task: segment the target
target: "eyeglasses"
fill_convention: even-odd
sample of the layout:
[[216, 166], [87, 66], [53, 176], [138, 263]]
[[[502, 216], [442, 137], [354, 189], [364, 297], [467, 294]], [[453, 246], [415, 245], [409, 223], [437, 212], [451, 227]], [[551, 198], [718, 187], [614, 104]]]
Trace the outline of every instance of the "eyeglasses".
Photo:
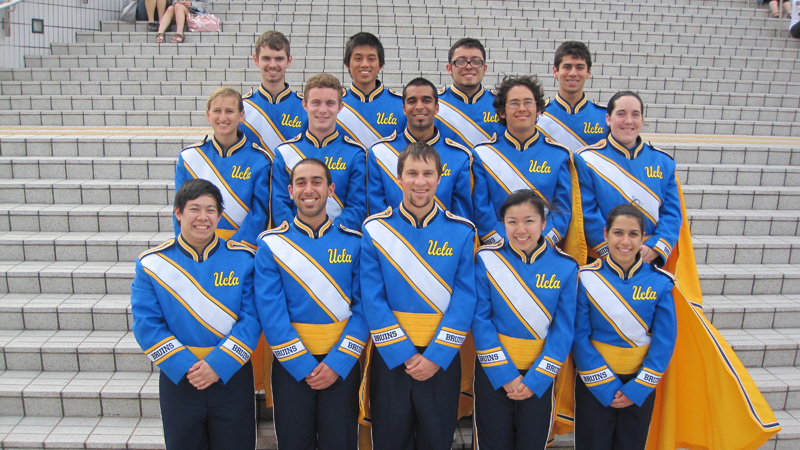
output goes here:
[[506, 105], [507, 109], [515, 110], [520, 108], [523, 104], [527, 110], [535, 106], [536, 102], [532, 99], [527, 99], [521, 102], [517, 100], [509, 101]]
[[468, 66], [468, 65], [474, 68], [479, 68], [483, 67], [485, 62], [479, 59], [468, 60], [462, 59], [451, 61], [451, 64], [458, 68], [464, 68]]

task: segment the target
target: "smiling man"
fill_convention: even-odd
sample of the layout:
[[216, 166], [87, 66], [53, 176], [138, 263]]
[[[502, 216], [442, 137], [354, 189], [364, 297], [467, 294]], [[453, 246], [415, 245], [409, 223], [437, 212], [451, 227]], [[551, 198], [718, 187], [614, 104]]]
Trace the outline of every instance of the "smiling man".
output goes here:
[[271, 374], [276, 436], [281, 448], [308, 450], [330, 448], [346, 450], [356, 450], [358, 438], [358, 390], [361, 372], [356, 364], [366, 344], [368, 331], [360, 303], [359, 268], [359, 249], [361, 233], [333, 223], [326, 213], [327, 200], [334, 195], [335, 188], [328, 167], [319, 159], [307, 158], [296, 164], [291, 173], [288, 191], [298, 211], [291, 224], [285, 222], [278, 228], [266, 231], [260, 237], [255, 266], [257, 308], [266, 339], [270, 342], [274, 357]]
[[402, 192], [396, 171], [398, 157], [403, 148], [414, 142], [424, 142], [436, 149], [442, 161], [441, 181], [437, 187], [435, 201], [441, 207], [465, 218], [472, 219], [472, 175], [471, 171], [472, 155], [469, 149], [450, 139], [443, 136], [435, 125], [435, 117], [439, 109], [438, 95], [435, 86], [425, 78], [415, 78], [403, 88], [403, 110], [408, 123], [403, 133], [391, 139], [386, 139], [374, 145], [368, 155], [368, 183], [369, 209], [371, 214], [382, 212], [389, 206], [396, 207], [402, 201]]
[[475, 181], [474, 202], [476, 223], [482, 242], [495, 243], [506, 234], [499, 210], [510, 194], [522, 189], [531, 189], [553, 206], [554, 211], [550, 211], [547, 216], [547, 225], [542, 235], [553, 245], [557, 245], [566, 234], [571, 217], [572, 189], [570, 174], [571, 155], [569, 150], [538, 132], [536, 123], [544, 103], [542, 87], [535, 76], [506, 77], [498, 87], [494, 104], [505, 130], [495, 143], [481, 145], [473, 149], [476, 160], [474, 166]]
[[306, 127], [306, 119], [299, 94], [291, 90], [285, 80], [286, 70], [293, 64], [289, 41], [283, 33], [271, 30], [262, 34], [255, 43], [255, 51], [252, 58], [261, 75], [261, 83], [258, 89], [247, 94], [244, 101], [245, 117], [240, 128], [252, 142], [256, 142], [268, 151], [272, 158], [277, 146], [284, 141], [299, 134]]
[[470, 148], [482, 143], [491, 141], [494, 136], [502, 132], [497, 114], [493, 105], [494, 94], [483, 87], [482, 83], [488, 68], [486, 51], [481, 42], [473, 38], [464, 38], [455, 42], [448, 51], [446, 69], [452, 78], [452, 84], [439, 92], [440, 106], [438, 118]]
[[210, 448], [256, 448], [256, 427], [252, 369], [249, 360], [261, 332], [256, 313], [253, 292], [253, 251], [242, 244], [217, 238], [215, 231], [223, 210], [223, 196], [214, 184], [202, 179], [185, 182], [176, 193], [174, 213], [180, 227], [179, 236], [141, 254], [136, 263], [136, 271], [131, 291], [134, 337], [147, 356], [160, 370], [159, 393], [165, 442], [167, 450]]
[[344, 63], [352, 78], [352, 82], [343, 99], [345, 106], [339, 117], [340, 126], [354, 139], [360, 142], [365, 148], [369, 148], [380, 139], [391, 135], [396, 131], [401, 132], [405, 126], [405, 119], [402, 113], [402, 103], [398, 94], [384, 87], [378, 77], [385, 64], [384, 47], [377, 37], [367, 32], [360, 32], [350, 37], [345, 48]]
[[308, 119], [308, 127], [306, 131], [278, 147], [276, 153], [272, 173], [272, 220], [275, 225], [293, 221], [296, 211], [296, 207], [285, 187], [290, 184], [290, 173], [299, 161], [306, 158], [316, 158], [324, 162], [331, 172], [335, 190], [333, 194], [327, 201], [327, 213], [336, 226], [340, 224], [354, 230], [360, 230], [367, 211], [366, 186], [366, 153], [364, 148], [348, 136], [337, 131], [337, 117], [342, 109], [342, 86], [334, 76], [327, 74], [319, 74], [308, 80], [305, 87], [303, 103]]
[[583, 88], [592, 75], [592, 60], [590, 51], [586, 45], [577, 41], [566, 41], [555, 51], [553, 74], [558, 83], [559, 91], [554, 100], [547, 102], [538, 124], [543, 133], [574, 152], [585, 146], [594, 144], [605, 138], [607, 133], [604, 125], [606, 108], [586, 98]]
[[402, 151], [397, 160], [398, 180], [402, 190], [402, 203], [370, 218], [364, 223], [364, 236], [361, 243], [361, 284], [364, 312], [375, 348], [370, 365], [370, 402], [372, 417], [372, 441], [374, 450], [423, 448], [435, 450], [450, 450], [458, 417], [461, 370], [459, 350], [465, 339], [471, 323], [476, 301], [474, 262], [475, 230], [469, 221], [437, 207], [435, 198], [442, 171], [442, 164], [436, 149], [423, 142], [414, 142]]

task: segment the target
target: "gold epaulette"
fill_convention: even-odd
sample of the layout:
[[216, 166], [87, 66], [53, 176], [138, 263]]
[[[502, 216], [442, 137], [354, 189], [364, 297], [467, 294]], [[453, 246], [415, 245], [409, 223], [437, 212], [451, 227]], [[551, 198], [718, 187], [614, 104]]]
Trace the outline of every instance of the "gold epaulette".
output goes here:
[[468, 154], [471, 159], [472, 157], [472, 151], [467, 147], [449, 138], [445, 138], [445, 143], [449, 145], [459, 149], [462, 150]]
[[580, 267], [580, 270], [599, 270], [602, 265], [602, 259], [598, 259], [593, 262], [593, 263], [585, 265]]
[[265, 156], [271, 163], [273, 159], [273, 155], [266, 149], [262, 147], [258, 144], [254, 142], [252, 144], [252, 148]]
[[564, 145], [557, 142], [557, 141], [546, 135], [545, 136], [545, 142], [554, 146], [558, 147], [563, 150], [571, 154], [572, 153], [569, 148]]
[[674, 160], [673, 156], [668, 153], [665, 151], [652, 145], [649, 141], [648, 144], [652, 149], [660, 152], [664, 154], [669, 157], [669, 158]]
[[377, 219], [386, 218], [391, 216], [393, 212], [392, 206], [388, 206], [386, 210], [382, 211], [383, 212], [376, 213], [367, 217], [364, 222], [364, 226], [368, 222], [372, 220]]
[[502, 248], [504, 244], [504, 240], [502, 237], [498, 242], [487, 244], [482, 245], [478, 247], [477, 252], [479, 252], [483, 250], [496, 250]]
[[248, 98], [252, 96], [254, 92], [253, 88], [251, 87], [249, 92], [241, 97], [244, 99]]
[[350, 137], [349, 135], [345, 134], [343, 137], [344, 142], [348, 143], [349, 144], [354, 145], [360, 148], [365, 151], [367, 150], [364, 146], [364, 145]]
[[164, 250], [175, 244], [176, 240], [174, 237], [168, 240], [157, 246], [144, 251], [138, 257], [138, 259], [142, 259], [144, 256]]
[[661, 274], [665, 275], [670, 278], [670, 280], [675, 284], [676, 280], [675, 276], [671, 273], [657, 266], [653, 265], [652, 266], [656, 271], [661, 273]]
[[388, 142], [394, 140], [397, 136], [397, 131], [398, 130], [394, 129], [391, 135], [384, 137], [381, 138], [373, 144], [373, 146], [378, 143], [383, 143]]
[[193, 148], [201, 146], [207, 142], [209, 138], [209, 137], [207, 134], [202, 140], [189, 145], [183, 148], [186, 149]]
[[402, 93], [399, 93], [392, 89], [387, 89], [390, 93], [391, 94], [396, 96], [402, 98]]
[[267, 230], [266, 230], [259, 234], [258, 239], [262, 239], [265, 236], [271, 234], [280, 234], [285, 232], [289, 230], [289, 226], [288, 221], [284, 221], [280, 226]]
[[586, 146], [578, 150], [576, 153], [580, 153], [584, 151], [596, 149], [600, 149], [606, 146], [608, 142], [604, 139], [603, 139], [598, 142], [594, 144]]
[[557, 246], [551, 246], [551, 248], [555, 249], [557, 253], [561, 255], [562, 256], [566, 257], [572, 261], [577, 265], [578, 265], [578, 263], [576, 259], [571, 255], [565, 252]]
[[453, 220], [464, 224], [469, 226], [473, 231], [477, 232], [475, 225], [468, 219], [465, 218], [454, 214], [451, 212], [447, 210], [445, 210], [445, 216], [448, 218]]
[[351, 229], [344, 226], [344, 225], [340, 223], [339, 228], [346, 233], [361, 237], [363, 236], [363, 233], [357, 230]]
[[246, 251], [252, 255], [255, 255], [256, 250], [249, 245], [245, 243], [237, 241], [231, 240], [226, 241], [226, 245], [228, 249], [233, 250]]
[[446, 84], [445, 86], [441, 87], [438, 91], [438, 95], [441, 95], [445, 93], [447, 88]]

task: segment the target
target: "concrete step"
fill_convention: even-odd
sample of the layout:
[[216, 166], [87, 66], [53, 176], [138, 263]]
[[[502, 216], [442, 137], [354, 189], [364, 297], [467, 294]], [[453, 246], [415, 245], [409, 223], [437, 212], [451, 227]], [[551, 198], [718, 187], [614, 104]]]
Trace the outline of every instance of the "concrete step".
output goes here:
[[686, 208], [695, 209], [729, 209], [760, 210], [773, 209], [784, 210], [800, 208], [800, 188], [789, 187], [733, 186], [705, 185], [688, 185], [683, 187], [684, 198]]
[[[160, 158], [146, 157], [129, 157], [117, 158], [111, 157], [99, 159], [95, 157], [29, 157], [7, 156], [0, 157], [0, 178], [51, 178], [80, 179], [139, 180], [168, 180], [174, 178], [176, 157], [180, 150], [175, 146], [175, 157], [164, 157]], [[780, 178], [775, 169], [775, 179]]]
[[0, 204], [0, 231], [39, 232], [82, 232], [86, 233], [107, 232], [137, 232], [141, 233], [170, 232], [174, 229], [172, 219], [173, 209], [171, 205], [123, 205], [119, 204], [111, 205], [104, 204], [90, 205], [60, 203], [56, 205], [40, 204]]
[[102, 372], [153, 372], [154, 365], [147, 359], [138, 345], [131, 331], [47, 330], [0, 330], [0, 344], [5, 358], [5, 370], [11, 371]]
[[135, 271], [135, 262], [23, 262], [13, 263], [0, 263], [0, 293], [39, 294], [130, 294], [130, 288]]
[[126, 180], [77, 180], [41, 179], [33, 180], [16, 179], [12, 180], [0, 180], [0, 202], [7, 203], [23, 201], [29, 203], [67, 204], [65, 203], [100, 204], [104, 205], [115, 204], [166, 205], [171, 204], [174, 193], [174, 182], [164, 180], [144, 180], [140, 181]]
[[753, 165], [744, 166], [734, 165], [699, 164], [679, 164], [676, 169], [676, 173], [683, 185], [726, 185], [749, 186], [800, 186], [800, 167], [785, 166]]
[[703, 295], [703, 308], [704, 314], [717, 329], [748, 329], [748, 330], [773, 328], [778, 329], [796, 327], [800, 320], [800, 295], [793, 294], [785, 295], [778, 295], [767, 294], [763, 295]]
[[[693, 235], [693, 244], [696, 259], [698, 264], [796, 264], [800, 263], [800, 237], [793, 236], [779, 237], [768, 236], [764, 237], [749, 236], [747, 240], [740, 237]], [[16, 254], [20, 250], [14, 250]], [[0, 237], [0, 242], [4, 241]]]
[[[0, 232], [0, 261], [58, 261], [103, 262], [133, 261], [144, 251], [160, 244], [174, 236], [174, 232], [102, 232], [98, 233], [69, 231], [65, 232]], [[762, 248], [763, 253], [768, 256], [775, 252]], [[780, 255], [774, 255], [771, 259], [780, 260]], [[721, 251], [725, 257], [725, 252], [728, 248], [723, 246]]]
[[698, 264], [698, 273], [702, 291], [704, 295], [767, 295], [772, 294], [777, 295], [781, 294], [786, 295], [800, 293], [800, 266], [792, 264], [716, 264], [712, 265]]
[[796, 236], [798, 232], [798, 221], [800, 215], [797, 211], [789, 210], [746, 210], [724, 209], [688, 209], [687, 211], [693, 235], [722, 236], [740, 237], [744, 242], [756, 236]]
[[74, 330], [97, 331], [128, 331], [132, 323], [130, 308], [130, 295], [103, 295], [99, 294], [89, 295], [37, 294], [5, 294], [0, 297], [0, 330]]
[[[789, 368], [794, 368], [798, 363], [797, 357], [798, 345], [800, 341], [800, 329], [794, 328], [786, 328], [782, 329], [724, 329], [719, 331], [734, 350], [741, 361], [748, 368], [766, 368], [770, 367]], [[795, 405], [795, 401], [800, 400], [800, 396], [790, 402]], [[800, 390], [800, 378], [797, 382], [798, 386], [796, 390]]]

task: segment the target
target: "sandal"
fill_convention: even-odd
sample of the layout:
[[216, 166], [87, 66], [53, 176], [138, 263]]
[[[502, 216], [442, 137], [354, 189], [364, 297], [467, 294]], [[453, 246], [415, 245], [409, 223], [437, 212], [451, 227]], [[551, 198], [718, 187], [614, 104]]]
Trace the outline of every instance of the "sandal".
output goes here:
[[170, 42], [171, 43], [180, 43], [184, 42], [184, 35], [179, 33], [177, 33]]
[[165, 33], [157, 33], [155, 42], [158, 43], [164, 43], [165, 41]]

